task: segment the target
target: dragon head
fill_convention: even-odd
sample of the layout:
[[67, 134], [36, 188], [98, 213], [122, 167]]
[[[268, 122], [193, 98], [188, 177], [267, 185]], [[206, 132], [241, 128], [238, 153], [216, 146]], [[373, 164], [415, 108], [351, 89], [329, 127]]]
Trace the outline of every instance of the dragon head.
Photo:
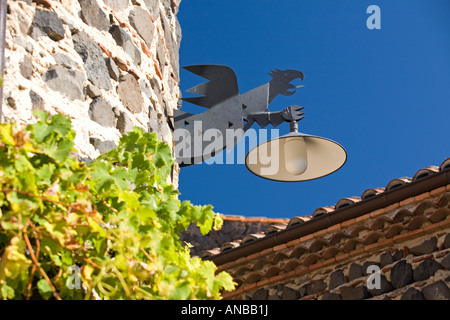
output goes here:
[[275, 94], [280, 94], [288, 96], [294, 94], [297, 90], [289, 91], [303, 86], [296, 86], [290, 83], [292, 80], [299, 79], [303, 80], [304, 76], [302, 72], [288, 69], [283, 71], [278, 69], [273, 70], [268, 74], [273, 78], [270, 82], [271, 87], [271, 91]]

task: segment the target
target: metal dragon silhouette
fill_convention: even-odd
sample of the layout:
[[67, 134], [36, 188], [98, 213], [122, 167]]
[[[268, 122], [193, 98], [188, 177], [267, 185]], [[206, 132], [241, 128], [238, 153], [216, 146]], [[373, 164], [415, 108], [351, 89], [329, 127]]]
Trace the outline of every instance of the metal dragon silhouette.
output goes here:
[[301, 87], [289, 83], [296, 79], [304, 79], [303, 73], [295, 70], [280, 70], [276, 69], [269, 74], [272, 78], [269, 82], [240, 95], [235, 73], [230, 67], [219, 65], [192, 65], [183, 68], [209, 81], [196, 86], [186, 91], [202, 96], [185, 98], [181, 100], [206, 108], [205, 112], [198, 114], [192, 114], [179, 110], [175, 110], [172, 124], [174, 129], [184, 129], [184, 140], [190, 137], [191, 153], [177, 157], [177, 162], [182, 166], [199, 163], [213, 156], [219, 151], [233, 147], [237, 141], [231, 145], [225, 145], [219, 150], [212, 152], [205, 152], [202, 140], [193, 138], [200, 135], [208, 129], [213, 128], [224, 134], [227, 129], [242, 129], [245, 133], [255, 122], [262, 128], [270, 124], [275, 127], [286, 121], [297, 121], [303, 119], [302, 107], [294, 105], [288, 107], [281, 111], [270, 112], [268, 106], [278, 94], [289, 96], [295, 93], [297, 88]]

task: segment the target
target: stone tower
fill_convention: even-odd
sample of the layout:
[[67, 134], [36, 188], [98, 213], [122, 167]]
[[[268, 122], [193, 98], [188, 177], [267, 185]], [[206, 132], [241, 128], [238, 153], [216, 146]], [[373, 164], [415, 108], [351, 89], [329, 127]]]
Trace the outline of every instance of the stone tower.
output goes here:
[[[122, 134], [137, 126], [149, 132], [156, 132], [160, 139], [173, 146], [172, 132], [167, 119], [177, 107], [180, 96], [179, 83], [179, 49], [181, 38], [181, 29], [176, 16], [181, 0], [20, 0], [16, 1], [8, 0], [6, 37], [3, 104], [3, 121], [25, 124], [37, 121], [32, 113], [34, 109], [44, 110], [52, 114], [59, 113], [69, 117], [76, 132], [75, 146], [81, 158], [94, 158], [116, 146]], [[172, 181], [177, 186], [179, 169], [175, 166]]]

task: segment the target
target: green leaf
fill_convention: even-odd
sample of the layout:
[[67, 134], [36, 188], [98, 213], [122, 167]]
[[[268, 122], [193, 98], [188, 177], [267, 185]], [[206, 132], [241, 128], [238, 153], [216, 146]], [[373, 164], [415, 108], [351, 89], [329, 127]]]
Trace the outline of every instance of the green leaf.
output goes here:
[[214, 230], [216, 230], [216, 231], [221, 229], [223, 225], [223, 219], [221, 215], [220, 214], [216, 214], [214, 217], [214, 221], [213, 226]]
[[6, 284], [2, 284], [1, 287], [0, 291], [1, 295], [4, 300], [11, 299], [12, 299], [15, 297], [15, 293], [14, 289]]
[[[96, 291], [101, 299], [113, 300], [128, 299], [219, 299], [221, 290], [233, 288], [232, 278], [226, 273], [216, 274], [217, 268], [213, 262], [191, 257], [188, 246], [180, 241], [180, 233], [193, 222], [197, 222], [203, 235], [213, 227], [217, 229], [222, 225], [222, 218], [213, 212], [212, 206], [194, 206], [188, 201], [179, 202], [177, 189], [166, 180], [172, 169], [173, 161], [170, 147], [158, 139], [155, 133], [144, 133], [142, 129], [136, 128], [121, 137], [118, 147], [109, 151], [88, 165], [78, 161], [71, 156], [75, 132], [71, 127], [71, 120], [59, 114], [50, 117], [47, 112], [37, 111], [38, 122], [26, 127], [27, 132], [21, 131], [13, 124], [0, 124], [0, 182], [4, 190], [16, 188], [19, 192], [0, 193], [0, 246], [3, 251], [0, 261], [0, 293], [3, 298], [23, 298], [27, 296], [29, 283], [34, 284], [35, 280], [31, 278], [29, 249], [36, 252], [39, 238], [40, 247], [39, 262], [44, 271], [50, 276], [62, 299], [92, 299], [92, 288]], [[67, 266], [81, 265], [81, 277], [89, 290], [69, 290], [64, 284], [68, 281]], [[53, 286], [44, 280], [38, 278], [37, 289], [43, 299], [51, 299]], [[24, 238], [25, 233], [29, 236], [32, 248], [28, 248]], [[41, 277], [36, 271], [34, 277]]]
[[202, 234], [203, 235], [205, 235], [211, 230], [213, 222], [214, 217], [214, 213], [212, 210], [212, 206], [208, 205], [209, 206], [204, 206], [201, 211], [201, 214], [197, 222], [197, 224], [199, 227]]
[[64, 251], [61, 256], [61, 260], [64, 265], [71, 265], [73, 264], [72, 253], [69, 251]]
[[38, 169], [36, 173], [37, 175], [37, 177], [40, 181], [40, 183], [44, 183], [48, 185], [51, 185], [52, 183], [52, 177], [55, 171], [56, 167], [53, 163], [49, 163], [47, 164], [43, 164], [42, 167]]
[[39, 122], [29, 126], [31, 129], [34, 137], [38, 143], [41, 143], [45, 141], [52, 133], [52, 128], [47, 125], [48, 124], [41, 122]]
[[11, 124], [1, 124], [0, 127], [0, 135], [1, 141], [8, 145], [14, 146], [15, 145], [15, 141], [11, 132], [12, 126]]
[[42, 279], [37, 282], [37, 287], [39, 291], [39, 292], [43, 299], [48, 300], [52, 295], [52, 290], [49, 284], [45, 279]]
[[183, 284], [179, 284], [175, 289], [173, 295], [173, 299], [178, 300], [186, 300], [189, 298], [191, 291], [189, 284], [189, 282], [184, 282]]

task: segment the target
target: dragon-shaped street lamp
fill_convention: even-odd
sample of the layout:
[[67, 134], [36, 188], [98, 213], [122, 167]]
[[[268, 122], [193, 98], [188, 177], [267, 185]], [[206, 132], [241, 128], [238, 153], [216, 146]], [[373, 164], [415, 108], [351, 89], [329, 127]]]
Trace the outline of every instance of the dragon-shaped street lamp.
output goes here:
[[[202, 96], [186, 98], [182, 100], [208, 109], [201, 114], [192, 114], [179, 110], [175, 110], [173, 120], [173, 128], [176, 132], [175, 145], [177, 162], [183, 167], [201, 162], [210, 158], [226, 148], [231, 149], [237, 143], [236, 139], [211, 150], [204, 147], [201, 137], [207, 130], [213, 129], [224, 138], [227, 130], [241, 130], [243, 134], [256, 122], [262, 129], [269, 124], [276, 127], [284, 122], [291, 122], [291, 133], [273, 140], [264, 143], [251, 150], [245, 160], [247, 168], [253, 173], [264, 178], [281, 181], [300, 181], [309, 180], [325, 176], [339, 169], [345, 163], [347, 156], [345, 149], [337, 143], [328, 139], [299, 133], [297, 122], [303, 118], [302, 107], [294, 105], [288, 107], [281, 111], [270, 112], [268, 106], [277, 95], [293, 95], [298, 87], [290, 83], [296, 79], [304, 79], [303, 73], [295, 70], [275, 70], [268, 74], [273, 78], [269, 82], [243, 94], [239, 93], [236, 76], [233, 70], [227, 66], [217, 65], [196, 65], [183, 68], [210, 81], [208, 81], [186, 91]], [[189, 152], [176, 152], [182, 146], [188, 146]]]

